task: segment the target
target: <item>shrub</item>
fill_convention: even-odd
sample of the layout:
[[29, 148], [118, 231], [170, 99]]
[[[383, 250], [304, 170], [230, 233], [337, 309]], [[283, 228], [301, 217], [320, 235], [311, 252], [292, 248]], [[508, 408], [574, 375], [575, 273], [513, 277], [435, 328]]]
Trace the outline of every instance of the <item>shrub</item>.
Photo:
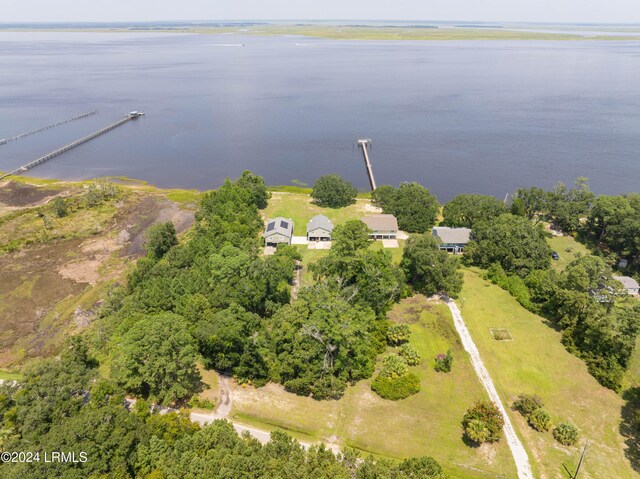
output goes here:
[[468, 409], [463, 419], [462, 424], [464, 432], [468, 439], [477, 444], [481, 444], [485, 442], [496, 442], [500, 439], [504, 423], [504, 419], [501, 413], [495, 404], [491, 402], [478, 402]]
[[446, 354], [439, 354], [436, 358], [435, 366], [434, 369], [438, 372], [443, 372], [447, 373], [451, 371], [453, 360], [452, 352], [450, 348]]
[[551, 418], [549, 414], [546, 410], [542, 408], [538, 408], [530, 414], [528, 418], [528, 422], [531, 427], [537, 431], [541, 432], [548, 431], [551, 426]]
[[401, 347], [399, 351], [399, 355], [404, 359], [409, 366], [415, 366], [419, 364], [421, 359], [420, 355], [417, 350], [411, 344], [406, 344]]
[[384, 358], [382, 367], [380, 372], [380, 376], [390, 378], [396, 378], [404, 376], [408, 373], [408, 366], [406, 361], [402, 357], [395, 355], [389, 355]]
[[311, 388], [311, 390], [314, 399], [320, 400], [327, 399], [339, 399], [343, 396], [346, 385], [344, 381], [331, 375], [327, 375], [316, 381]]
[[355, 198], [357, 194], [357, 189], [349, 182], [343, 179], [338, 175], [326, 175], [319, 178], [314, 185], [311, 195], [318, 204], [325, 207], [337, 208], [346, 206], [355, 202]]
[[189, 407], [194, 408], [205, 409], [210, 410], [215, 409], [215, 403], [208, 399], [202, 399], [194, 395], [188, 402]]
[[284, 387], [286, 391], [303, 396], [309, 396], [311, 393], [311, 379], [306, 377], [300, 377], [302, 378], [297, 378], [284, 382]]
[[554, 438], [559, 442], [564, 445], [569, 446], [575, 445], [577, 442], [579, 433], [577, 428], [573, 425], [569, 423], [560, 423], [554, 428], [553, 433]]
[[528, 418], [534, 411], [544, 406], [543, 400], [536, 395], [532, 395], [522, 394], [513, 402], [512, 407], [515, 410], [519, 412], [524, 416]]
[[420, 391], [420, 382], [418, 377], [414, 373], [409, 373], [403, 376], [392, 378], [379, 375], [372, 381], [371, 389], [384, 399], [394, 400], [398, 400], [406, 398]]
[[67, 216], [69, 212], [67, 204], [64, 199], [58, 197], [52, 202], [52, 206], [55, 214], [58, 218], [62, 218]]
[[394, 346], [399, 345], [403, 343], [408, 342], [411, 333], [408, 324], [392, 324], [389, 328], [387, 334], [387, 340], [388, 344]]

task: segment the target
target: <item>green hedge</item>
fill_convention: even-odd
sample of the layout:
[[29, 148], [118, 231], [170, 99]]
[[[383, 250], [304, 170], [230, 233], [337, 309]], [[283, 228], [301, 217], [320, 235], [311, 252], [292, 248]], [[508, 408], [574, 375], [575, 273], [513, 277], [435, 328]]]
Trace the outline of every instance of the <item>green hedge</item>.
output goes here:
[[372, 381], [371, 389], [384, 399], [394, 400], [398, 400], [406, 398], [419, 392], [420, 390], [420, 382], [418, 377], [414, 373], [409, 373], [403, 376], [394, 378], [384, 377], [379, 375]]

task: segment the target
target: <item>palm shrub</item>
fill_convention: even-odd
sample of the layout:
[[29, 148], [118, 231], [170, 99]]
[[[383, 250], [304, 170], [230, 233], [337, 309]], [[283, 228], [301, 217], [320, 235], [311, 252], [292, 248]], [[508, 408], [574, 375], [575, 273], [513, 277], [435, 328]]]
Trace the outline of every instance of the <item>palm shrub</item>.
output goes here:
[[554, 428], [553, 433], [554, 438], [559, 442], [564, 445], [569, 446], [575, 445], [577, 442], [579, 433], [577, 428], [573, 424], [567, 423], [560, 423]]
[[421, 359], [420, 355], [417, 350], [411, 344], [406, 344], [401, 347], [399, 351], [399, 355], [404, 359], [409, 366], [415, 366], [419, 364]]
[[389, 345], [396, 346], [408, 342], [411, 334], [409, 326], [406, 324], [393, 324], [388, 328], [387, 337], [387, 341]]
[[534, 429], [540, 432], [548, 431], [551, 426], [551, 418], [549, 414], [546, 410], [542, 408], [538, 408], [533, 412], [529, 415], [528, 420], [529, 425]]
[[497, 442], [501, 437], [504, 419], [497, 406], [492, 402], [480, 402], [475, 403], [472, 407], [468, 409], [463, 419], [462, 424], [466, 437], [471, 441], [477, 444], [481, 444], [485, 442]]
[[408, 373], [408, 366], [406, 360], [399, 356], [395, 355], [389, 355], [384, 358], [382, 368], [380, 372], [380, 376], [390, 378], [396, 378], [404, 376]]

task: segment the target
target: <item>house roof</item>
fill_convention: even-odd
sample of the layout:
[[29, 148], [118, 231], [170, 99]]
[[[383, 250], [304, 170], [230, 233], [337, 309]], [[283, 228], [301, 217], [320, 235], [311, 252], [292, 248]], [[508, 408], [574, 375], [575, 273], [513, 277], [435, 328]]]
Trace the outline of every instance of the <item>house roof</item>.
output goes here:
[[273, 234], [280, 234], [286, 236], [292, 236], [293, 232], [293, 221], [282, 217], [278, 217], [268, 221], [265, 227], [265, 230], [263, 236], [269, 236]]
[[436, 227], [432, 229], [433, 236], [441, 239], [442, 243], [447, 244], [467, 244], [470, 239], [471, 229], [467, 228]]
[[614, 276], [613, 278], [622, 283], [625, 288], [629, 290], [632, 289], [639, 289], [640, 287], [639, 283], [633, 278], [626, 276]]
[[330, 232], [332, 231], [334, 227], [331, 221], [326, 216], [322, 215], [316, 215], [307, 223], [307, 227], [306, 229], [308, 233], [316, 229], [321, 228]]
[[371, 230], [376, 231], [397, 231], [398, 227], [397, 220], [395, 216], [388, 214], [378, 214], [367, 216], [362, 218], [362, 220]]

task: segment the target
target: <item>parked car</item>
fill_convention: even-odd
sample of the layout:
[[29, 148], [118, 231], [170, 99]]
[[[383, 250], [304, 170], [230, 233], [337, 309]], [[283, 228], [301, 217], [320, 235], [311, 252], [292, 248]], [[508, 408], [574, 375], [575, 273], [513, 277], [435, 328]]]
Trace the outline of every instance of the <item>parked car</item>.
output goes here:
[[554, 251], [552, 254], [553, 261], [554, 260], [559, 260], [560, 258], [560, 257], [558, 253]]

